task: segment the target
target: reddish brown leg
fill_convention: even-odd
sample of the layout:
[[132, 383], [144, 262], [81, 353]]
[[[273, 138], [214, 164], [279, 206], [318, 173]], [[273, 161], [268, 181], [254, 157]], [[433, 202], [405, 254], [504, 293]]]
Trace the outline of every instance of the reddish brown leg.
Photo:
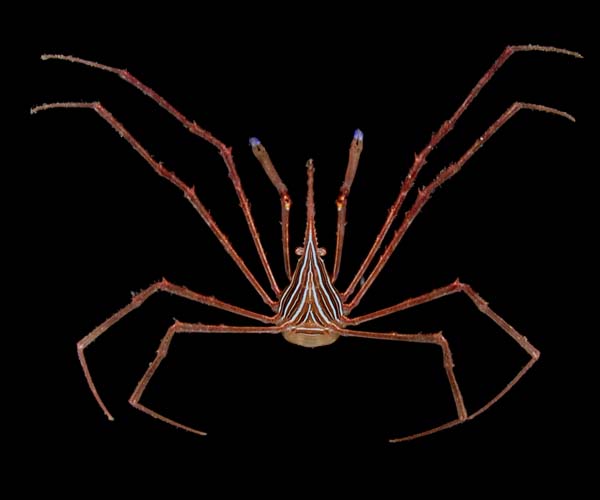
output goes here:
[[[408, 228], [430, 198], [434, 191], [459, 172], [467, 161], [511, 118], [520, 110], [528, 110], [539, 111], [557, 115], [568, 119], [574, 122], [574, 117], [565, 112], [552, 108], [536, 104], [516, 102], [507, 109], [474, 143], [459, 159], [442, 170], [430, 184], [419, 190], [416, 199], [410, 209], [406, 211], [404, 219], [369, 275], [364, 281], [356, 294], [349, 303], [344, 306], [344, 312], [347, 314], [357, 306], [365, 294], [389, 260]], [[377, 244], [377, 250], [381, 244], [381, 240]], [[362, 277], [361, 271], [357, 275]]]
[[341, 329], [339, 331], [341, 335], [346, 336], [387, 340], [392, 340], [417, 343], [430, 343], [439, 345], [442, 350], [444, 368], [450, 385], [458, 417], [451, 425], [447, 424], [425, 432], [408, 436], [404, 438], [389, 440], [393, 442], [413, 439], [415, 438], [438, 431], [464, 421], [469, 418], [458, 383], [457, 383], [453, 368], [454, 366], [451, 351], [447, 341], [441, 332], [430, 334], [412, 334], [386, 333]]
[[292, 273], [291, 268], [289, 242], [289, 217], [292, 201], [287, 188], [278, 174], [265, 148], [257, 138], [253, 137], [249, 141], [254, 155], [258, 160], [272, 183], [280, 195], [281, 211], [282, 241], [283, 250], [284, 266], [287, 277], [291, 280]]
[[115, 313], [77, 343], [78, 356], [90, 389], [97, 402], [109, 420], [114, 420], [98, 393], [89, 370], [84, 350], [101, 335], [125, 316], [142, 305], [147, 299], [157, 292], [165, 292], [213, 307], [266, 323], [273, 323], [273, 318], [226, 303], [215, 298], [194, 292], [184, 287], [173, 284], [164, 279], [150, 286], [133, 297], [130, 303]]
[[133, 137], [119, 121], [98, 102], [63, 102], [59, 103], [45, 104], [32, 108], [32, 113], [50, 109], [63, 108], [75, 108], [90, 109], [95, 111], [145, 159], [158, 175], [165, 178], [180, 189], [188, 200], [200, 215], [215, 235], [226, 251], [238, 266], [248, 280], [262, 298], [264, 302], [274, 310], [277, 302], [271, 299], [230, 243], [227, 237], [218, 226], [208, 210], [201, 202], [197, 196], [193, 187], [188, 186], [184, 183], [174, 174], [154, 159], [146, 149]]
[[141, 82], [126, 70], [112, 67], [72, 56], [43, 54], [41, 60], [56, 59], [85, 65], [115, 74], [142, 92], [162, 107], [182, 124], [188, 131], [212, 144], [219, 152], [227, 168], [228, 173], [240, 202], [241, 207], [259, 256], [273, 292], [279, 297], [281, 293], [271, 269], [252, 216], [249, 203], [242, 186], [232, 155], [232, 150], [210, 133], [186, 117], [163, 98], [150, 88]]
[[176, 321], [167, 331], [161, 342], [155, 358], [146, 371], [138, 383], [129, 400], [130, 404], [139, 410], [144, 412], [157, 419], [184, 430], [200, 435], [206, 435], [206, 433], [183, 424], [162, 415], [150, 409], [139, 402], [148, 384], [162, 361], [166, 356], [174, 334], [182, 332], [197, 333], [280, 333], [281, 329], [277, 326], [249, 326], [245, 327], [220, 325], [208, 325], [197, 323], [183, 323]]
[[459, 418], [443, 425], [424, 432], [393, 440], [393, 443], [412, 439], [437, 432], [448, 428], [469, 419], [473, 419], [493, 405], [513, 387], [533, 365], [539, 359], [540, 353], [529, 341], [489, 307], [487, 303], [468, 285], [456, 280], [454, 283], [434, 290], [428, 293], [406, 300], [395, 305], [354, 318], [345, 320], [348, 325], [356, 325], [404, 310], [456, 293], [465, 293], [480, 311], [493, 321], [522, 347], [531, 357], [529, 361], [505, 387], [493, 398], [478, 410], [462, 418], [459, 411]]
[[345, 233], [347, 204], [348, 196], [357, 171], [359, 160], [363, 147], [363, 134], [361, 130], [357, 129], [354, 134], [353, 140], [350, 147], [349, 156], [345, 177], [336, 200], [336, 205], [338, 213], [336, 240], [336, 247], [333, 270], [331, 278], [333, 284], [339, 275]]
[[[401, 186], [398, 196], [391, 208], [385, 221], [370, 250], [349, 286], [342, 294], [344, 301], [352, 294], [372, 262], [392, 224], [396, 218], [408, 194], [414, 185], [417, 176], [422, 168], [426, 163], [429, 154], [454, 127], [456, 123], [480, 92], [512, 54], [519, 52], [537, 51], [564, 54], [578, 58], [582, 57], [579, 53], [558, 48], [535, 45], [523, 45], [506, 47], [500, 56], [478, 82], [461, 105], [448, 121], [444, 122], [440, 128], [432, 137], [430, 141], [420, 153], [415, 155], [414, 162]], [[560, 112], [555, 113], [573, 119], [570, 115]], [[551, 112], [557, 111], [540, 106], [543, 110]], [[499, 128], [500, 124], [489, 134], [490, 136]], [[383, 259], [386, 263], [390, 255]], [[479, 147], [486, 141], [481, 141]]]

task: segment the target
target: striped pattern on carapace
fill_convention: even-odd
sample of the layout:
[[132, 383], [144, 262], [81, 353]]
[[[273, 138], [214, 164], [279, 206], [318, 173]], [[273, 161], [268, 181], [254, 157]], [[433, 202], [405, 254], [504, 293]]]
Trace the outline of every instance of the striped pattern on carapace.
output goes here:
[[296, 251], [300, 257], [290, 283], [282, 295], [278, 312], [283, 330], [284, 337], [290, 342], [307, 347], [315, 347], [330, 344], [340, 336], [335, 327], [344, 327], [340, 322], [343, 315], [343, 304], [339, 293], [334, 286], [322, 258], [325, 252], [318, 247], [315, 224], [314, 191], [314, 168], [312, 160], [307, 162], [308, 176], [307, 213], [307, 222], [304, 241], [304, 246]]

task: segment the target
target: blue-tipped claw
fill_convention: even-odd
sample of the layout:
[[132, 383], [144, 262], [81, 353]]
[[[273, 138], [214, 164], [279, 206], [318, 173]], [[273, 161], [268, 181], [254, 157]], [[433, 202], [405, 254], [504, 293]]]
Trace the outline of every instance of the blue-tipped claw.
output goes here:
[[255, 147], [260, 145], [261, 143], [259, 139], [255, 137], [251, 137], [249, 140], [249, 143], [251, 147]]
[[354, 139], [358, 141], [363, 141], [364, 134], [363, 133], [360, 129], [356, 129], [354, 133]]

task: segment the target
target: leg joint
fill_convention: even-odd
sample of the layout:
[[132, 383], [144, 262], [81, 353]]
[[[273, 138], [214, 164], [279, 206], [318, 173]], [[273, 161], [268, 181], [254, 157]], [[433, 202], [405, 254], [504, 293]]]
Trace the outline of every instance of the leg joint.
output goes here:
[[444, 336], [442, 332], [438, 332], [433, 335], [434, 341], [437, 345], [439, 345], [442, 350], [444, 367], [448, 369], [448, 368], [452, 369], [454, 366], [451, 350], [449, 344], [447, 340]]
[[463, 282], [458, 278], [456, 278], [456, 279], [451, 285], [451, 286], [454, 290], [466, 292], [468, 291], [472, 291], [472, 290], [471, 286]]

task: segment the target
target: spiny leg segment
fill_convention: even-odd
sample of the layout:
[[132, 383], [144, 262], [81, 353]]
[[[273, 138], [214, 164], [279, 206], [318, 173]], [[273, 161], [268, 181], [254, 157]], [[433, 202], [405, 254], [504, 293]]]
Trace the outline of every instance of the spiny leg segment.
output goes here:
[[[437, 188], [454, 176], [482, 145], [513, 116], [520, 110], [525, 109], [550, 113], [575, 121], [571, 115], [557, 109], [536, 104], [517, 102], [510, 106], [459, 159], [441, 171], [432, 182], [420, 190], [412, 206], [406, 211], [403, 221], [384, 250], [378, 261], [352, 300], [348, 300], [365, 274], [373, 260], [415, 181], [416, 177], [426, 162], [427, 156], [450, 130], [486, 84], [513, 53], [520, 51], [533, 51], [554, 52], [581, 58], [580, 54], [562, 49], [532, 45], [507, 47], [501, 55], [469, 94], [463, 103], [450, 119], [435, 133], [427, 146], [418, 154], [407, 176], [401, 186], [399, 194], [389, 212], [388, 216], [373, 245], [347, 289], [341, 294], [344, 301], [345, 324], [351, 326], [375, 319], [459, 292], [465, 293], [480, 311], [492, 320], [527, 352], [531, 358], [502, 390], [479, 409], [469, 414], [464, 405], [459, 387], [454, 375], [450, 348], [441, 333], [432, 335], [430, 342], [442, 342], [444, 365], [451, 388], [457, 411], [457, 418], [444, 424], [425, 431], [397, 439], [392, 439], [391, 442], [400, 442], [414, 439], [447, 429], [465, 421], [472, 419], [488, 409], [507, 393], [524, 375], [539, 358], [540, 353], [529, 341], [502, 318], [489, 308], [488, 304], [469, 286], [458, 281], [425, 294], [406, 300], [395, 305], [354, 318], [345, 316], [356, 307], [385, 265], [413, 220]], [[343, 329], [341, 335], [392, 340], [423, 341], [419, 334], [415, 338], [403, 334], [371, 332]]]
[[[450, 385], [458, 417], [457, 421], [461, 422], [467, 419], [468, 415], [459, 386], [454, 373], [454, 365], [450, 348], [447, 341], [441, 332], [431, 333], [408, 334], [391, 332], [386, 333], [356, 330], [340, 329], [339, 333], [343, 336], [389, 340], [417, 343], [429, 343], [438, 345], [442, 350], [444, 368]], [[412, 435], [402, 440], [408, 440], [417, 437], [417, 435]]]
[[[430, 198], [434, 191], [459, 172], [464, 165], [490, 138], [496, 132], [512, 117], [520, 110], [525, 109], [550, 113], [575, 121], [573, 117], [567, 113], [550, 107], [527, 103], [516, 102], [505, 111], [475, 142], [460, 159], [442, 170], [431, 183], [418, 191], [416, 199], [410, 209], [406, 211], [403, 221], [384, 250], [378, 261], [369, 274], [358, 291], [350, 301], [345, 304], [344, 310], [347, 315], [358, 305], [365, 294], [389, 260], [408, 228]], [[382, 242], [379, 234], [376, 240], [376, 250], [378, 250]]]
[[[429, 292], [403, 301], [395, 305], [354, 318], [346, 318], [346, 324], [352, 326], [360, 324], [423, 304], [457, 293], [463, 293], [470, 299], [480, 312], [487, 316], [523, 348], [531, 358], [502, 390], [489, 401], [475, 412], [467, 414], [466, 410], [457, 408], [458, 415], [457, 419], [429, 430], [391, 441], [396, 442], [410, 440], [440, 431], [474, 418], [489, 408], [501, 398], [518, 382], [540, 357], [540, 353], [527, 339], [489, 307], [487, 302], [468, 285], [457, 280], [452, 283]], [[450, 379], [453, 394], [456, 402], [456, 392], [460, 393], [455, 379]], [[365, 335], [361, 335], [361, 332], [356, 332], [355, 336], [363, 336], [370, 338], [379, 338], [376, 333]]]
[[[260, 237], [251, 213], [250, 204], [243, 189], [233, 158], [232, 149], [216, 138], [209, 132], [201, 127], [177, 110], [160, 95], [132, 75], [126, 70], [113, 67], [76, 57], [56, 54], [43, 54], [42, 60], [57, 59], [85, 65], [115, 74], [139, 90], [158, 104], [181, 123], [191, 133], [205, 140], [218, 150], [227, 168], [229, 177], [233, 185], [253, 240], [271, 287], [277, 297], [282, 293], [277, 284], [261, 242]], [[62, 107], [55, 105], [44, 105], [34, 108], [33, 112], [52, 107]], [[72, 105], [63, 107], [77, 107]], [[67, 104], [77, 104], [75, 103], [63, 103]]]
[[[113, 420], [112, 416], [105, 405], [96, 388], [90, 372], [84, 350], [111, 327], [131, 312], [138, 308], [153, 295], [158, 292], [164, 292], [194, 301], [202, 304], [220, 309], [245, 317], [269, 324], [274, 323], [275, 319], [222, 301], [213, 297], [198, 293], [163, 279], [134, 295], [128, 304], [112, 315], [77, 343], [78, 356], [87, 382], [94, 397], [108, 419]], [[235, 330], [241, 327], [229, 327]]]
[[520, 109], [528, 109], [547, 112], [575, 121], [571, 115], [550, 107], [527, 103], [515, 103], [497, 120], [487, 130], [460, 159], [441, 172], [433, 182], [421, 190], [411, 209], [407, 211], [401, 227], [396, 233], [393, 240], [387, 247], [381, 256], [376, 267], [362, 285], [358, 293], [348, 302], [373, 260], [398, 214], [408, 194], [414, 185], [417, 176], [425, 164], [430, 153], [454, 127], [456, 123], [480, 92], [500, 68], [514, 53], [536, 51], [563, 54], [578, 58], [583, 58], [579, 53], [559, 48], [536, 45], [520, 45], [507, 47], [470, 92], [464, 101], [448, 121], [443, 123], [439, 130], [433, 135], [430, 141], [420, 153], [415, 155], [415, 160], [401, 186], [398, 196], [389, 211], [386, 219], [371, 248], [347, 289], [341, 294], [346, 304], [346, 314], [355, 308], [389, 259], [406, 230], [434, 190], [459, 171], [469, 158], [501, 127]]
[[[32, 113], [50, 109], [63, 108], [78, 108], [94, 110], [118, 132], [150, 165], [158, 175], [165, 178], [179, 188], [205, 221], [228, 253], [263, 299], [271, 308], [275, 308], [276, 302], [270, 298], [233, 248], [208, 211], [196, 196], [194, 189], [181, 181], [178, 177], [152, 158], [150, 154], [126, 129], [119, 121], [98, 102], [64, 102], [40, 105], [31, 109]], [[164, 279], [134, 296], [130, 303], [115, 313], [77, 343], [78, 355], [86, 380], [95, 399], [109, 420], [114, 420], [97, 391], [90, 372], [84, 350], [102, 334], [125, 316], [142, 305], [148, 298], [159, 290], [266, 323], [274, 324], [277, 319], [226, 303], [215, 298], [194, 292], [186, 288], [171, 283]], [[275, 282], [262, 247], [250, 213], [249, 204], [243, 192], [231, 154], [231, 150], [207, 132], [185, 118], [161, 97], [124, 71], [70, 56], [44, 56], [43, 59], [56, 58], [80, 63], [119, 74], [123, 78], [152, 98], [173, 115], [191, 131], [217, 147], [227, 166], [251, 232], [272, 287], [277, 296], [281, 293]], [[250, 326], [246, 327], [219, 325], [195, 325], [192, 331], [184, 324], [176, 323], [167, 333], [156, 358], [140, 381], [129, 401], [135, 407], [169, 424], [199, 434], [203, 433], [159, 414], [139, 403], [140, 398], [154, 372], [164, 357], [173, 334], [181, 324], [184, 331], [222, 332], [243, 333], [280, 333], [280, 328], [274, 326], [258, 327]]]
[[259, 294], [265, 303], [274, 310], [277, 304], [275, 300], [271, 299], [239, 255], [235, 250], [208, 210], [197, 196], [193, 187], [187, 185], [173, 173], [165, 168], [161, 163], [156, 161], [150, 154], [102, 104], [98, 102], [63, 102], [57, 103], [45, 104], [32, 108], [31, 112], [36, 113], [44, 110], [60, 108], [73, 108], [90, 109], [96, 112], [143, 157], [159, 176], [165, 178], [180, 189], [208, 226], [251, 284]]
[[148, 384], [158, 368], [160, 364], [166, 356], [174, 334], [183, 332], [194, 333], [248, 333], [252, 334], [263, 333], [278, 334], [282, 330], [277, 326], [238, 326], [216, 325], [209, 325], [198, 323], [185, 323], [176, 321], [167, 331], [161, 342], [156, 356], [138, 383], [129, 400], [130, 404], [137, 409], [146, 413], [159, 420], [184, 430], [200, 435], [207, 435], [204, 432], [180, 423], [157, 412], [139, 402]]

